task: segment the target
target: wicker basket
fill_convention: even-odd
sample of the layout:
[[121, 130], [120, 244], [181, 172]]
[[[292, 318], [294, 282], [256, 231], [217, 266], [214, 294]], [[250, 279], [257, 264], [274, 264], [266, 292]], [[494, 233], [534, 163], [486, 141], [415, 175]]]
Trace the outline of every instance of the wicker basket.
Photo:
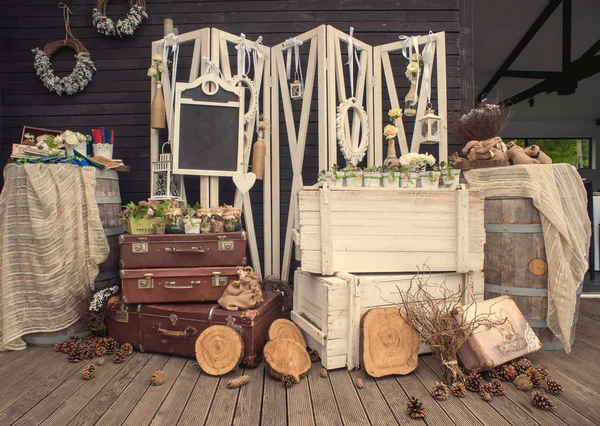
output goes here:
[[164, 223], [164, 218], [142, 218], [136, 219], [132, 218], [128, 218], [128, 220], [123, 223], [125, 229], [128, 233], [137, 235], [142, 234], [153, 234], [155, 233], [154, 229], [152, 225], [155, 223]]

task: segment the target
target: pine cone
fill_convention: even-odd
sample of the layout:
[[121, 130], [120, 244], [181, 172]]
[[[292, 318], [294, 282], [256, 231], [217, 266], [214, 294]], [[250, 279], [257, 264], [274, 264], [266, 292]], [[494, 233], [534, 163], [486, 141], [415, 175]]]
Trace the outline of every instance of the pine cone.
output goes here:
[[449, 394], [449, 389], [445, 384], [440, 382], [436, 382], [434, 386], [430, 389], [430, 393], [434, 399], [439, 400], [446, 400]]
[[484, 382], [480, 375], [476, 373], [473, 373], [466, 377], [465, 382], [466, 389], [473, 392], [478, 392], [484, 384]]
[[97, 357], [101, 357], [105, 355], [106, 353], [106, 348], [103, 346], [96, 346], [95, 349], [95, 354]]
[[82, 362], [85, 357], [85, 355], [81, 348], [77, 347], [76, 346], [69, 354], [68, 361], [74, 363]]
[[61, 343], [60, 344], [61, 351], [64, 353], [70, 353], [79, 345], [80, 339], [77, 337], [70, 337], [70, 338], [66, 340]]
[[323, 368], [321, 368], [320, 373], [320, 377], [324, 378], [328, 377], [328, 373], [327, 369]]
[[540, 364], [535, 367], [541, 374], [544, 380], [548, 378], [549, 372], [549, 368], [547, 364]]
[[151, 379], [151, 383], [156, 386], [160, 386], [164, 383], [166, 379], [166, 375], [160, 370], [156, 370], [152, 375]]
[[466, 396], [466, 389], [464, 383], [460, 382], [456, 382], [452, 384], [451, 389], [453, 395], [457, 397], [462, 398]]
[[552, 394], [553, 395], [557, 395], [563, 392], [563, 388], [561, 384], [557, 381], [550, 378], [545, 379], [545, 387], [548, 393]]
[[515, 363], [517, 364], [513, 364], [517, 370], [519, 374], [524, 374], [528, 369], [533, 367], [533, 366], [532, 362], [525, 358], [521, 358]]
[[534, 391], [530, 396], [530, 400], [533, 406], [540, 409], [548, 410], [554, 407], [554, 403], [550, 399], [549, 397], [542, 392], [538, 391]]
[[114, 363], [119, 363], [124, 362], [126, 355], [124, 351], [120, 350], [119, 350], [114, 354], [113, 361], [114, 359]]
[[502, 379], [506, 381], [514, 381], [518, 374], [518, 373], [517, 369], [512, 365], [508, 364], [503, 366], [502, 375]]
[[520, 390], [525, 391], [531, 390], [533, 386], [533, 385], [530, 379], [527, 375], [522, 374], [522, 375], [517, 376], [514, 381], [515, 386]]
[[479, 391], [478, 394], [484, 401], [489, 402], [492, 400], [492, 395], [485, 389], [483, 389]]
[[109, 355], [115, 354], [120, 347], [119, 343], [115, 340], [110, 337], [105, 340], [106, 354]]
[[55, 351], [60, 352], [62, 352], [62, 343], [56, 343], [54, 347]]
[[407, 412], [409, 416], [414, 419], [423, 418], [425, 417], [425, 410], [424, 405], [417, 397], [410, 396], [407, 402]]
[[96, 376], [97, 370], [94, 364], [89, 364], [82, 370], [83, 379], [87, 380], [91, 380], [92, 379]]
[[124, 352], [125, 356], [130, 356], [133, 352], [133, 346], [129, 343], [123, 343], [125, 344], [121, 345], [120, 350]]
[[298, 381], [295, 377], [290, 375], [287, 375], [282, 378], [282, 383], [284, 387], [289, 388], [293, 386], [294, 384], [298, 383]]
[[87, 359], [91, 359], [95, 358], [95, 350], [93, 346], [91, 345], [84, 345], [83, 348], [83, 352], [86, 360]]
[[542, 375], [536, 368], [532, 367], [527, 370], [525, 374], [529, 377], [532, 383], [533, 387], [540, 387], [542, 384], [544, 380]]
[[229, 380], [227, 383], [227, 385], [229, 389], [233, 389], [238, 388], [249, 383], [251, 380], [250, 376], [246, 375], [244, 375], [237, 378]]
[[504, 390], [504, 385], [502, 383], [499, 379], [494, 379], [490, 381], [490, 382], [487, 386], [487, 390], [490, 394], [495, 396], [502, 395], [504, 394], [505, 388]]
[[487, 381], [491, 381], [495, 379], [499, 379], [502, 377], [502, 373], [497, 369], [499, 367], [495, 367], [494, 369], [482, 373], [482, 377]]
[[317, 350], [316, 349], [312, 349], [308, 347], [307, 348], [307, 352], [309, 355], [311, 362], [316, 362], [320, 360], [321, 359]]
[[99, 366], [103, 366], [105, 363], [105, 358], [101, 357], [97, 360], [98, 367]]

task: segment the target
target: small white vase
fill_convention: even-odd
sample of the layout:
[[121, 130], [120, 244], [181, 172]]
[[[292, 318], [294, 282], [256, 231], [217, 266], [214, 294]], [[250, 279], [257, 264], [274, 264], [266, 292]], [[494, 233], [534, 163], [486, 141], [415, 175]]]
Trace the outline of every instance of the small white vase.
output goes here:
[[424, 188], [434, 189], [438, 188], [441, 173], [438, 171], [424, 171], [426, 172], [421, 172], [420, 177], [421, 187]]
[[383, 187], [399, 187], [400, 183], [400, 174], [397, 172], [386, 172], [382, 173], [382, 181]]
[[93, 144], [93, 155], [96, 156], [100, 156], [104, 157], [108, 159], [113, 159], [113, 155], [114, 145], [112, 144], [105, 143], [103, 144]]
[[78, 144], [72, 145], [65, 145], [66, 154], [69, 156], [73, 156], [75, 155], [73, 151], [76, 151], [81, 154], [87, 157], [87, 146], [88, 142], [79, 142]]
[[446, 171], [442, 172], [442, 181], [443, 185], [447, 185], [445, 186], [450, 189], [454, 189], [457, 188], [460, 182], [460, 176], [461, 170], [458, 170], [454, 169], [449, 173]]
[[380, 187], [381, 185], [382, 177], [380, 172], [364, 172], [363, 179], [363, 183], [364, 187]]
[[361, 172], [346, 172], [345, 177], [345, 186], [348, 187], [362, 187], [363, 185], [363, 173]]
[[201, 219], [199, 218], [184, 218], [183, 220], [185, 232], [187, 234], [198, 234], [200, 233], [200, 229]]
[[419, 179], [419, 173], [406, 173], [401, 176], [400, 185], [401, 188], [415, 188], [417, 187], [417, 183]]

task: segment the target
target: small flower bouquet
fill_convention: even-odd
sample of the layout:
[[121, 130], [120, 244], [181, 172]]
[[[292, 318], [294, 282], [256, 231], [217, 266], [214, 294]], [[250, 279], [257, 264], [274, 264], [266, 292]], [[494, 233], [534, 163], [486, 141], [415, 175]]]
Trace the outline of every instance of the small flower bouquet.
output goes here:
[[[407, 188], [416, 188], [416, 183], [422, 173], [426, 170], [427, 166], [432, 167], [435, 165], [436, 161], [432, 155], [428, 154], [409, 153], [400, 157], [400, 163], [404, 170], [402, 175], [402, 179], [405, 183], [401, 182], [401, 186]], [[420, 183], [424, 183], [422, 179]], [[429, 187], [429, 185], [425, 184]]]
[[86, 156], [87, 152], [87, 145], [92, 139], [90, 135], [85, 135], [78, 132], [74, 132], [70, 130], [66, 130], [66, 131], [56, 136], [48, 135], [44, 135], [45, 137], [41, 142], [38, 138], [38, 147], [40, 146], [40, 142], [50, 148], [65, 148], [67, 155], [72, 156], [74, 155], [74, 150]]
[[186, 234], [196, 234], [200, 233], [200, 226], [202, 219], [197, 215], [201, 208], [201, 205], [197, 202], [194, 206], [188, 205], [185, 207], [184, 212], [183, 221]]
[[164, 224], [164, 215], [167, 207], [167, 203], [154, 201], [142, 201], [137, 204], [131, 202], [126, 205], [119, 215], [125, 229], [128, 233], [135, 234], [153, 234], [158, 224]]
[[215, 233], [224, 233], [224, 218], [225, 208], [221, 207], [213, 207], [211, 210], [211, 225], [212, 223], [211, 231]]
[[155, 54], [152, 58], [152, 64], [147, 73], [148, 76], [156, 79], [157, 82], [160, 82], [161, 80], [162, 73], [164, 69], [163, 57], [159, 54]]

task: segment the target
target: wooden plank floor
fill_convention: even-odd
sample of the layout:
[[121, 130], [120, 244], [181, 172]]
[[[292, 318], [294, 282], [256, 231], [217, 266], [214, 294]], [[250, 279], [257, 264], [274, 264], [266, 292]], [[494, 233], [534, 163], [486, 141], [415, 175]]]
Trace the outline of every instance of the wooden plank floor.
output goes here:
[[[69, 364], [66, 356], [48, 347], [29, 348], [25, 351], [0, 353], [0, 425], [230, 425], [241, 426], [264, 425], [332, 426], [343, 425], [486, 425], [490, 426], [509, 425], [600, 425], [600, 370], [597, 365], [600, 352], [600, 300], [582, 299], [576, 343], [570, 356], [561, 351], [541, 352], [531, 355], [533, 361], [550, 365], [550, 375], [563, 383], [566, 392], [554, 398], [556, 406], [552, 412], [545, 412], [532, 407], [526, 394], [506, 383], [507, 395], [496, 397], [488, 404], [470, 391], [465, 399], [453, 398], [439, 402], [430, 397], [427, 390], [441, 375], [441, 364], [430, 355], [421, 357], [417, 370], [410, 375], [372, 379], [360, 371], [349, 372], [342, 370], [330, 371], [327, 378], [319, 377], [320, 366], [315, 363], [307, 378], [290, 389], [286, 389], [266, 373], [263, 365], [217, 378], [202, 374], [195, 360], [157, 354], [135, 353], [120, 364], [109, 362], [102, 366], [94, 380], [86, 381], [81, 378], [82, 364]], [[404, 413], [408, 395], [415, 395], [424, 400], [427, 413], [425, 420], [412, 420]], [[235, 390], [227, 389], [226, 380], [246, 373], [253, 379], [249, 385]], [[166, 384], [158, 387], [150, 385], [150, 375], [159, 368], [167, 374]], [[356, 379], [363, 379], [364, 389], [356, 389]]]

